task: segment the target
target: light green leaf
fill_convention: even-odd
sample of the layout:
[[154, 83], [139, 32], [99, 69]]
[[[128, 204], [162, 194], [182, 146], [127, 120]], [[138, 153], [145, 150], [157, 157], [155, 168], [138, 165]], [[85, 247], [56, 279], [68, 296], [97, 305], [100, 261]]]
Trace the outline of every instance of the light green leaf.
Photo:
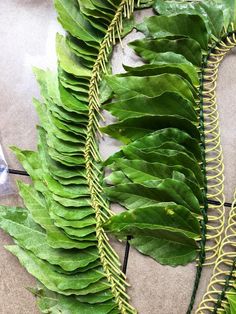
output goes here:
[[87, 69], [87, 68], [80, 64], [79, 58], [74, 54], [73, 54], [68, 46], [64, 37], [64, 36], [57, 34], [56, 41], [56, 46], [58, 58], [59, 63], [61, 68], [68, 73], [72, 74], [76, 76], [87, 77], [91, 77], [91, 71]]
[[85, 250], [75, 251], [59, 249], [54, 249], [49, 246], [47, 242], [47, 238], [44, 232], [33, 220], [26, 210], [18, 208], [2, 208], [3, 214], [0, 219], [0, 224], [1, 228], [7, 232], [15, 239], [20, 246], [27, 250], [31, 251], [36, 256], [41, 259], [46, 261], [53, 265], [57, 265], [61, 267], [67, 271], [73, 271], [79, 268], [85, 267], [90, 263], [96, 261], [99, 257], [98, 253], [97, 248], [87, 248], [85, 252]]
[[111, 301], [100, 304], [95, 304], [95, 305], [83, 303], [79, 302], [79, 298], [83, 296], [64, 296], [60, 294], [54, 293], [44, 288], [43, 290], [37, 291], [38, 300], [38, 304], [40, 309], [43, 313], [49, 313], [54, 314], [63, 313], [78, 314], [78, 312], [85, 314], [110, 314], [112, 309], [116, 308], [115, 303]]
[[76, 0], [72, 0], [68, 2], [67, 0], [55, 0], [55, 6], [59, 16], [59, 21], [62, 25], [65, 30], [66, 30], [75, 37], [76, 37], [86, 42], [87, 41], [94, 42], [94, 46], [97, 46], [101, 39], [101, 37], [99, 34], [82, 15], [79, 11], [79, 6], [77, 1]]
[[236, 304], [235, 289], [231, 289], [230, 291], [226, 292], [226, 296], [228, 300], [230, 308], [230, 309], [229, 313], [231, 314], [235, 314], [236, 312]]
[[50, 265], [50, 264], [39, 259], [32, 254], [28, 251], [24, 250], [17, 246], [12, 245], [10, 246], [6, 246], [7, 250], [9, 251], [17, 257], [22, 265], [26, 268], [28, 272], [38, 279], [41, 282], [49, 289], [53, 291], [58, 292], [65, 295], [69, 295], [73, 294], [78, 295], [84, 295], [90, 293], [94, 293], [105, 290], [109, 287], [108, 283], [103, 281], [104, 275], [100, 270], [89, 270], [88, 272], [77, 274], [79, 275], [69, 276], [64, 274], [56, 273]]
[[62, 231], [54, 225], [49, 213], [46, 203], [44, 199], [33, 187], [20, 182], [19, 185], [20, 194], [24, 201], [25, 206], [30, 212], [35, 222], [39, 224], [43, 228], [46, 230], [48, 243], [51, 247], [56, 248], [70, 249], [74, 248], [83, 249], [95, 245], [95, 242], [85, 241], [76, 241], [71, 239]]

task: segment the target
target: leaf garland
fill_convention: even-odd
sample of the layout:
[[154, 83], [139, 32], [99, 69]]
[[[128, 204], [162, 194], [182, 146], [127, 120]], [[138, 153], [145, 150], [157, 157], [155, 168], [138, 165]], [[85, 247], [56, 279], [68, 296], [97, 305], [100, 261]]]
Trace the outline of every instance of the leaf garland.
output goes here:
[[[209, 92], [209, 100], [212, 95], [210, 89], [203, 92], [204, 78], [208, 80], [209, 76], [203, 72], [210, 55], [214, 55], [214, 49], [225, 36], [231, 49], [235, 44], [230, 40], [230, 36], [235, 36], [235, 0], [223, 1], [219, 0], [197, 1], [156, 0], [153, 5], [158, 14], [147, 19], [135, 28], [145, 34], [144, 39], [134, 41], [130, 45], [143, 60], [145, 65], [134, 68], [123, 66], [127, 73], [106, 78], [113, 91], [113, 101], [105, 105], [104, 109], [108, 111], [116, 118], [116, 122], [103, 128], [104, 132], [125, 144], [119, 152], [108, 158], [104, 164], [109, 170], [106, 180], [106, 195], [111, 201], [120, 203], [127, 210], [111, 218], [105, 225], [106, 229], [121, 239], [127, 237], [131, 238], [130, 243], [142, 253], [150, 256], [162, 264], [173, 265], [183, 265], [195, 259], [198, 237], [201, 229], [201, 247], [194, 289], [187, 313], [191, 313], [205, 257], [206, 228], [207, 218], [206, 194], [204, 158], [204, 147], [203, 93]], [[160, 135], [173, 132], [186, 135], [197, 142], [197, 148], [202, 150], [202, 156], [196, 155], [196, 151], [190, 151], [182, 142], [178, 142], [174, 134], [168, 138]], [[180, 216], [185, 217], [186, 209], [191, 216], [188, 227], [196, 224], [198, 231], [193, 238], [175, 215], [177, 207]], [[235, 313], [235, 290], [230, 290], [226, 295], [228, 303], [224, 297], [225, 312], [221, 308], [222, 313]], [[206, 292], [204, 310], [213, 310], [207, 304], [210, 297]], [[221, 59], [229, 49], [222, 41]], [[192, 202], [195, 196], [198, 202], [198, 207], [202, 213], [202, 218]], [[151, 137], [157, 137], [158, 141], [152, 146]], [[189, 187], [189, 192], [182, 192], [180, 188]], [[177, 243], [181, 243], [181, 249], [175, 250]], [[212, 312], [217, 313], [218, 302]], [[187, 194], [190, 198], [184, 203], [184, 198]], [[163, 187], [173, 181], [173, 186]], [[181, 194], [179, 200], [176, 191]], [[203, 314], [203, 307], [198, 311]], [[211, 281], [214, 285], [215, 276]]]
[[40, 282], [39, 287], [31, 291], [38, 297], [38, 304], [42, 313], [128, 313], [136, 313], [135, 309], [128, 303], [128, 296], [125, 291], [126, 286], [125, 277], [121, 270], [118, 255], [114, 252], [102, 227], [102, 223], [113, 214], [100, 194], [102, 176], [101, 167], [98, 163], [99, 155], [95, 134], [98, 129], [98, 92], [102, 93], [102, 99], [107, 100], [110, 96], [110, 91], [100, 79], [105, 69], [108, 73], [106, 65], [113, 44], [127, 32], [132, 24], [126, 23], [126, 28], [122, 30], [123, 16], [130, 18], [135, 2], [128, 0], [119, 1], [101, 0], [78, 1], [54, 0], [59, 21], [67, 32], [65, 37], [57, 33], [56, 46], [58, 61], [58, 70], [56, 74], [48, 70], [33, 69], [41, 90], [42, 99], [33, 101], [41, 122], [38, 128], [38, 151], [28, 151], [13, 147], [13, 151], [31, 178], [33, 183], [29, 185], [19, 182], [18, 187], [26, 208], [13, 208], [1, 207], [0, 227], [13, 237], [15, 245], [7, 246], [8, 250], [19, 259], [20, 263]]
[[[19, 184], [19, 189], [26, 208], [2, 208], [0, 226], [14, 238], [16, 244], [6, 248], [43, 284], [31, 291], [38, 297], [39, 308], [44, 313], [137, 313], [129, 304], [125, 288], [125, 277], [121, 272], [118, 257], [110, 245], [104, 230], [111, 232], [121, 239], [131, 237], [130, 243], [142, 253], [150, 256], [162, 264], [174, 266], [187, 264], [197, 258], [201, 235], [205, 236], [206, 210], [205, 205], [204, 146], [200, 89], [202, 85], [199, 74], [202, 69], [202, 63], [210, 46], [227, 31], [232, 31], [232, 24], [235, 20], [235, 0], [230, 0], [225, 3], [219, 0], [193, 2], [160, 0], [154, 2], [154, 7], [159, 15], [151, 17], [135, 27], [147, 37], [129, 44], [146, 64], [133, 68], [125, 66], [126, 73], [119, 75], [107, 75], [105, 81], [101, 81], [102, 73], [108, 72], [106, 63], [113, 44], [132, 28], [132, 21], [122, 34], [123, 15], [129, 18], [135, 6], [132, 0], [115, 1], [105, 0], [54, 0], [59, 21], [67, 32], [66, 38], [57, 34], [56, 42], [58, 61], [58, 73], [34, 69], [41, 89], [42, 100], [33, 100], [42, 125], [38, 129], [38, 152], [26, 151], [14, 147], [13, 151], [32, 179], [33, 185]], [[103, 163], [112, 173], [104, 179], [106, 187], [102, 187], [103, 170], [97, 142], [101, 102], [108, 102], [112, 93], [114, 99], [103, 107], [118, 119], [114, 124], [100, 129], [120, 141], [125, 145], [119, 151]], [[127, 211], [115, 216], [111, 213], [106, 198], [125, 207]], [[228, 293], [229, 306], [226, 313], [234, 313], [235, 301]], [[153, 1], [143, 0], [140, 7], [149, 7]], [[204, 248], [205, 242], [201, 243], [201, 255]]]
[[[159, 39], [155, 30], [150, 30], [149, 35], [155, 38], [138, 40], [129, 45], [134, 48], [138, 47], [138, 52], [141, 56], [149, 54], [145, 61], [152, 62], [136, 68], [125, 67], [127, 73], [106, 77], [107, 83], [113, 91], [115, 99], [103, 107], [117, 118], [117, 122], [102, 128], [102, 131], [126, 144], [119, 152], [109, 158], [104, 164], [113, 172], [105, 179], [108, 184], [105, 190], [106, 195], [110, 201], [117, 202], [127, 209], [128, 213], [117, 215], [111, 218], [105, 225], [106, 229], [119, 237], [132, 236], [130, 243], [143, 253], [151, 256], [160, 263], [172, 265], [183, 265], [195, 259], [198, 247], [196, 240], [200, 238], [200, 227], [197, 217], [201, 217], [201, 206], [203, 206], [203, 197], [204, 179], [200, 164], [203, 160], [199, 128], [199, 99], [196, 87], [200, 85], [197, 73], [200, 64], [202, 53], [200, 48], [197, 62], [193, 61], [194, 49], [200, 46], [194, 38], [187, 38], [187, 42], [192, 45], [180, 46], [186, 44], [185, 37], [177, 39]], [[191, 65], [190, 71], [182, 71], [175, 65], [167, 62], [155, 63], [155, 56], [168, 51], [169, 47], [175, 55], [180, 55], [180, 50], [187, 51], [185, 55], [186, 63]], [[190, 214], [189, 224], [198, 223], [198, 231], [193, 238], [184, 231], [186, 227], [173, 218], [173, 224], [171, 229], [166, 220], [163, 227], [158, 226], [158, 219], [165, 221], [165, 215], [174, 215], [177, 208], [180, 215]], [[161, 22], [160, 16], [147, 19], [142, 25], [141, 30], [152, 24], [161, 29], [166, 27], [166, 22]], [[142, 222], [147, 211], [152, 212], [152, 221], [145, 225], [145, 233], [141, 226], [137, 227], [135, 220]], [[187, 76], [195, 71], [197, 79], [194, 86]], [[158, 212], [158, 218], [155, 225], [154, 221], [154, 211]], [[151, 21], [159, 19], [160, 24]], [[151, 55], [147, 50], [152, 47]], [[153, 235], [154, 228], [157, 236]], [[159, 48], [161, 42], [165, 43]], [[126, 222], [126, 227], [121, 227]], [[173, 246], [179, 249], [173, 250]]]

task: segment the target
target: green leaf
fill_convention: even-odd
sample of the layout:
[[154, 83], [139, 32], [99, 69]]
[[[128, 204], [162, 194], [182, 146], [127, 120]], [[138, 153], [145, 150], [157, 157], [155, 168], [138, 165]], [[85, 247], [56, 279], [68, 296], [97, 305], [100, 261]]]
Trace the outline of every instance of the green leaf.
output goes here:
[[224, 0], [226, 1], [218, 0], [213, 1], [215, 2], [220, 6], [218, 7], [222, 10], [224, 18], [224, 22], [225, 28], [231, 31], [233, 30], [230, 24], [233, 22], [234, 24], [236, 21], [236, 1], [234, 0]]
[[235, 314], [236, 312], [236, 304], [235, 289], [232, 289], [226, 293], [226, 297], [227, 297], [229, 303], [230, 309], [229, 313], [231, 314]]
[[[133, 237], [130, 243], [143, 253], [149, 255], [162, 264], [165, 264], [173, 266], [182, 265], [192, 261], [196, 254], [197, 245], [193, 240], [199, 237], [200, 233], [200, 228], [198, 220], [191, 214], [189, 210], [184, 207], [169, 203], [161, 203], [157, 205], [141, 208], [137, 208], [134, 210], [122, 213], [111, 218], [105, 225], [105, 229], [122, 238], [129, 236]], [[155, 250], [150, 251], [150, 246]], [[178, 252], [176, 248], [180, 249]]]
[[[174, 57], [173, 60], [166, 60], [169, 61], [173, 61], [173, 62], [165, 64], [164, 59], [160, 60], [160, 56], [166, 55], [166, 53], [160, 54], [154, 55], [156, 56], [152, 60], [151, 64], [147, 64], [137, 67], [133, 68], [125, 65], [123, 66], [127, 72], [119, 76], [151, 76], [158, 75], [166, 73], [171, 74], [175, 74], [179, 76], [181, 76], [186, 80], [193, 84], [193, 86], [198, 87], [200, 83], [199, 82], [199, 76], [196, 69], [193, 65], [186, 63], [185, 65], [182, 61], [182, 56], [178, 55], [174, 55], [178, 57], [182, 63], [172, 63], [176, 61]], [[144, 57], [145, 60], [149, 61], [148, 58]]]
[[77, 296], [77, 300], [79, 300], [81, 302], [85, 302], [91, 304], [97, 304], [101, 302], [105, 302], [112, 299], [114, 297], [110, 291], [111, 290], [106, 290], [108, 291], [104, 291], [94, 294], [82, 296]]
[[185, 153], [173, 150], [167, 149], [158, 149], [155, 151], [147, 151], [133, 147], [129, 146], [123, 148], [123, 152], [126, 158], [131, 159], [144, 160], [148, 162], [158, 162], [164, 164], [173, 166], [175, 165], [179, 165], [190, 169], [195, 175], [198, 181], [200, 186], [203, 186], [203, 175], [201, 169], [199, 165], [195, 160], [190, 157]]
[[68, 73], [78, 76], [85, 77], [91, 77], [91, 71], [87, 69], [87, 68], [80, 64], [79, 58], [74, 55], [71, 51], [68, 46], [64, 37], [64, 36], [57, 34], [56, 40], [56, 44], [58, 59], [61, 68]]
[[165, 179], [163, 180], [155, 181], [154, 184], [149, 184], [148, 182], [144, 182], [140, 184], [135, 183], [121, 184], [114, 186], [105, 188], [105, 192], [107, 197], [112, 201], [117, 202], [129, 209], [135, 209], [135, 208], [158, 204], [158, 202], [174, 202], [177, 204], [182, 205], [186, 207], [191, 211], [195, 213], [200, 214], [199, 202], [190, 189], [185, 183], [176, 180], [170, 179]]
[[178, 36], [188, 37], [198, 42], [202, 48], [202, 49], [207, 50], [208, 46], [208, 35], [206, 26], [202, 18], [198, 15], [177, 14], [179, 15], [161, 16], [153, 16], [145, 19], [143, 23], [139, 24], [137, 27], [138, 30], [144, 32], [144, 34], [150, 37], [155, 38], [175, 37]]
[[194, 138], [198, 140], [200, 139], [200, 134], [198, 129], [196, 125], [195, 125], [187, 119], [183, 118], [179, 116], [169, 115], [162, 116], [146, 115], [147, 116], [134, 117], [128, 118], [120, 122], [115, 123], [102, 128], [101, 129], [103, 132], [117, 139], [126, 144], [138, 139], [157, 130], [170, 127], [171, 128], [176, 128], [187, 133]]
[[189, 38], [179, 38], [174, 40], [168, 39], [143, 39], [134, 41], [129, 44], [139, 55], [144, 56], [145, 60], [151, 60], [156, 57], [154, 56], [158, 53], [173, 52], [180, 55], [184, 56], [190, 63], [197, 67], [201, 67], [202, 61], [202, 53], [201, 48], [199, 44], [196, 40]]
[[117, 236], [131, 236], [135, 237], [144, 232], [148, 232], [149, 229], [151, 233], [159, 230], [163, 230], [173, 232], [178, 232], [183, 234], [190, 238], [195, 239], [199, 237], [201, 232], [199, 223], [196, 217], [186, 208], [182, 206], [177, 205], [173, 203], [160, 203], [153, 206], [139, 208], [139, 207], [131, 211], [125, 211], [118, 215], [114, 216], [108, 220], [105, 225], [105, 229], [111, 232]]
[[46, 230], [47, 236], [47, 243], [53, 248], [73, 249], [72, 248], [84, 249], [88, 247], [94, 246], [95, 244], [94, 242], [86, 241], [76, 241], [71, 239], [60, 229], [55, 226], [49, 214], [48, 208], [46, 203], [44, 199], [33, 187], [20, 182], [19, 185], [20, 194], [24, 201], [25, 206], [30, 212], [35, 222], [39, 224], [43, 228]]
[[[192, 91], [190, 87], [189, 83], [179, 76], [174, 74], [161, 74], [161, 75], [142, 77], [130, 76], [126, 77], [114, 76], [107, 76], [106, 79], [109, 85], [117, 96], [119, 97], [119, 100], [123, 100], [131, 98], [137, 96], [141, 96], [156, 97], [166, 92], [173, 92], [177, 93], [184, 98], [194, 103], [195, 99]], [[158, 89], [155, 87], [158, 86]]]
[[37, 291], [38, 300], [38, 304], [40, 309], [43, 313], [49, 313], [54, 314], [63, 313], [78, 314], [78, 312], [85, 314], [106, 314], [111, 313], [112, 309], [116, 308], [115, 303], [111, 301], [100, 304], [95, 304], [95, 305], [83, 303], [79, 302], [79, 298], [83, 296], [65, 296], [50, 291], [45, 289]]
[[113, 102], [104, 106], [104, 109], [110, 112], [114, 116], [120, 120], [124, 120], [128, 118], [138, 117], [142, 117], [145, 115], [169, 115], [178, 115], [192, 121], [197, 122], [198, 118], [196, 112], [193, 108], [192, 104], [177, 93], [166, 92], [157, 97], [139, 96], [134, 97], [129, 99]]
[[[207, 27], [209, 35], [211, 33], [218, 38], [221, 36], [223, 25], [223, 9], [221, 4], [215, 3], [218, 1], [212, 0], [214, 1], [209, 0], [205, 2], [200, 1], [196, 2], [192, 1], [190, 2], [186, 2], [162, 0], [155, 1], [154, 7], [159, 14], [164, 15], [168, 15], [173, 14], [175, 15], [180, 13], [191, 14], [199, 14], [203, 19]], [[225, 1], [221, 1], [223, 5], [227, 0]]]
[[[88, 110], [87, 106], [77, 100], [69, 93], [58, 83], [58, 79], [56, 73], [49, 71], [45, 71], [40, 69], [34, 68], [34, 73], [35, 75], [41, 90], [41, 94], [49, 107], [55, 110], [65, 117], [70, 121], [78, 122], [78, 112], [86, 113]], [[73, 117], [72, 114], [70, 114], [73, 113]]]
[[148, 255], [160, 263], [175, 266], [180, 265], [184, 265], [190, 262], [194, 261], [197, 255], [197, 245], [195, 241], [177, 233], [173, 232], [172, 235], [169, 231], [168, 236], [163, 230], [159, 235], [141, 236], [133, 239], [129, 241], [131, 245], [135, 247], [137, 250], [146, 255]]
[[50, 198], [49, 195], [46, 195], [46, 201], [50, 209], [50, 218], [52, 214], [53, 219], [58, 220], [54, 217], [57, 216], [61, 218], [66, 220], [64, 221], [75, 221], [76, 223], [82, 219], [83, 219], [94, 213], [94, 209], [91, 207], [81, 207], [79, 211], [77, 207], [65, 207], [63, 206], [59, 203], [53, 200], [51, 196]]
[[[175, 177], [172, 176], [177, 172], [183, 174], [183, 180], [191, 189], [200, 202], [202, 203], [203, 199], [201, 190], [192, 171], [188, 169], [178, 165], [172, 166], [165, 165], [160, 163], [149, 163], [145, 161], [141, 160], [128, 160], [119, 158], [121, 159], [117, 159], [113, 165], [112, 169], [120, 169], [124, 174], [126, 176], [134, 183], [143, 183], [146, 181], [151, 181]], [[122, 176], [119, 180], [120, 171], [113, 171], [111, 175], [105, 179], [111, 180], [113, 184], [119, 184], [124, 183], [124, 179]], [[116, 177], [118, 172], [118, 178]]]
[[17, 246], [12, 245], [10, 246], [6, 246], [6, 249], [16, 256], [20, 262], [27, 270], [31, 274], [35, 277], [41, 282], [49, 289], [53, 291], [58, 292], [65, 295], [69, 295], [73, 294], [78, 295], [84, 295], [90, 293], [94, 293], [105, 290], [109, 287], [108, 283], [103, 281], [104, 275], [101, 271], [97, 270], [89, 271], [78, 275], [70, 276], [62, 274], [56, 273], [53, 269], [48, 263], [41, 260], [36, 257], [28, 251], [24, 250]]
[[97, 248], [87, 248], [86, 250], [74, 251], [59, 249], [54, 249], [49, 246], [47, 242], [47, 238], [45, 233], [44, 233], [43, 229], [39, 228], [37, 224], [35, 224], [32, 218], [26, 210], [18, 208], [2, 208], [3, 214], [0, 219], [0, 224], [1, 228], [10, 234], [17, 242], [20, 246], [27, 250], [31, 251], [35, 256], [48, 262], [53, 265], [57, 265], [61, 267], [67, 271], [73, 271], [79, 268], [85, 267], [90, 263], [96, 261], [99, 257], [98, 253]]
[[110, 219], [105, 226], [107, 230], [122, 238], [126, 236], [131, 236], [134, 238], [129, 242], [141, 252], [152, 257], [157, 261], [162, 264], [174, 266], [183, 265], [192, 261], [196, 256], [197, 244], [193, 239], [199, 236], [200, 232], [199, 224], [197, 220], [186, 208], [169, 203], [155, 205], [143, 208], [138, 208], [128, 212], [124, 212]]
[[84, 41], [94, 42], [94, 46], [98, 46], [98, 44], [101, 40], [101, 36], [90, 24], [82, 15], [79, 10], [79, 6], [77, 1], [75, 0], [68, 1], [64, 0], [55, 0], [55, 6], [59, 16], [58, 20], [62, 24], [63, 28], [69, 32], [72, 35]]
[[165, 143], [168, 142], [175, 142], [180, 145], [184, 146], [188, 151], [192, 152], [197, 160], [201, 161], [202, 159], [202, 155], [201, 150], [199, 144], [196, 139], [193, 138], [188, 134], [187, 133], [175, 128], [166, 128], [159, 130], [149, 135], [147, 135], [140, 139], [135, 141], [127, 146], [127, 150], [129, 146], [130, 147], [133, 147], [141, 149], [150, 149], [155, 150]]

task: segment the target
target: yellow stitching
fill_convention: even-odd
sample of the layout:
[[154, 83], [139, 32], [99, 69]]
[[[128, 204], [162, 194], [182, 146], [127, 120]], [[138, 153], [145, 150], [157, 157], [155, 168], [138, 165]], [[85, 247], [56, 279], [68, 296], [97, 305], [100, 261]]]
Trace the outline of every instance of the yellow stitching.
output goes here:
[[[204, 94], [204, 101], [208, 102], [205, 106], [210, 104], [210, 110], [205, 117], [207, 120], [206, 126], [208, 128], [206, 132], [207, 136], [214, 136], [206, 142], [212, 147], [205, 150], [207, 154], [215, 152], [213, 157], [207, 156], [207, 175], [209, 192], [208, 190], [208, 198], [218, 201], [221, 205], [209, 205], [209, 223], [218, 220], [221, 222], [217, 227], [213, 225], [211, 229], [208, 225], [208, 231], [214, 234], [208, 234], [208, 238], [213, 239], [215, 236], [215, 254], [217, 251], [217, 247], [220, 245], [218, 256], [214, 268], [212, 277], [205, 294], [195, 314], [200, 314], [211, 313], [225, 284], [225, 276], [229, 275], [233, 260], [236, 256], [236, 238], [235, 234], [236, 228], [236, 193], [235, 191], [234, 199], [228, 220], [228, 224], [225, 233], [223, 241], [220, 243], [221, 236], [225, 221], [224, 212], [224, 204], [225, 200], [224, 193], [224, 169], [222, 149], [220, 142], [220, 133], [216, 99], [216, 87], [215, 83], [218, 75], [218, 69], [221, 62], [224, 57], [232, 48], [236, 46], [236, 37], [235, 35], [226, 38], [226, 44], [222, 40], [216, 49], [216, 53], [213, 54], [213, 60], [209, 61], [208, 68], [204, 71], [210, 74], [206, 78], [213, 82], [213, 87], [208, 92]], [[223, 313], [223, 308], [217, 310], [217, 313]], [[234, 280], [230, 280], [230, 285], [233, 285]], [[212, 247], [205, 249], [211, 251]], [[207, 261], [206, 265], [213, 264], [208, 262]]]
[[138, 312], [127, 302], [129, 298], [125, 291], [125, 287], [129, 285], [125, 281], [126, 276], [122, 272], [120, 269], [120, 265], [119, 258], [111, 246], [102, 226], [107, 219], [113, 215], [108, 204], [101, 195], [102, 195], [102, 188], [99, 182], [98, 174], [102, 172], [98, 170], [96, 164], [100, 162], [101, 158], [95, 140], [96, 135], [99, 131], [99, 123], [97, 117], [97, 115], [101, 116], [100, 111], [99, 89], [98, 87], [101, 80], [101, 75], [107, 72], [106, 63], [111, 50], [112, 44], [116, 44], [116, 33], [121, 42], [122, 24], [122, 16], [130, 17], [134, 9], [134, 0], [123, 0], [120, 4], [114, 17], [101, 44], [98, 57], [93, 67], [89, 90], [89, 120], [87, 130], [87, 138], [85, 148], [85, 153], [86, 171], [91, 197], [91, 202], [94, 209], [97, 223], [96, 232], [98, 243], [98, 248], [102, 265], [103, 265], [104, 271], [111, 286], [111, 289], [121, 314], [131, 313], [133, 314]]

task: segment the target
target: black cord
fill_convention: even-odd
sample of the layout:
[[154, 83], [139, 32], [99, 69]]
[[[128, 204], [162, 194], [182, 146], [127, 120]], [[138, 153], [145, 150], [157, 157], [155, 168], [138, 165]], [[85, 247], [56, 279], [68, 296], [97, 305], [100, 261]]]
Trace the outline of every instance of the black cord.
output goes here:
[[122, 271], [123, 271], [124, 274], [126, 274], [127, 270], [129, 256], [130, 248], [129, 240], [132, 238], [129, 236], [128, 235], [126, 245], [124, 258]]
[[13, 174], [25, 176], [29, 176], [27, 172], [22, 170], [19, 170], [8, 168], [8, 172], [9, 174]]
[[[208, 204], [217, 205], [218, 205], [218, 206], [222, 204], [218, 201], [212, 200], [207, 200]], [[231, 208], [232, 207], [232, 203], [228, 202], [225, 202], [223, 205], [226, 207], [230, 207]]]

